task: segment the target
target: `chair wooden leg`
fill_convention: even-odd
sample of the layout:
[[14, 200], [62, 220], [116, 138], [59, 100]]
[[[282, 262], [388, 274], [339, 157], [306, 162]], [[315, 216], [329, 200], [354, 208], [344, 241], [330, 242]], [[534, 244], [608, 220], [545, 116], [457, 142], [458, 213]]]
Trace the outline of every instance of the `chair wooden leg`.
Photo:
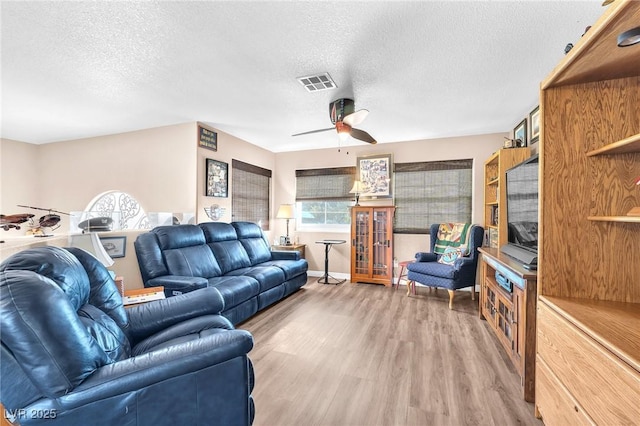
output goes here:
[[475, 286], [471, 288], [471, 300], [475, 300]]
[[448, 290], [449, 296], [449, 309], [452, 309], [454, 296], [454, 291], [452, 290]]

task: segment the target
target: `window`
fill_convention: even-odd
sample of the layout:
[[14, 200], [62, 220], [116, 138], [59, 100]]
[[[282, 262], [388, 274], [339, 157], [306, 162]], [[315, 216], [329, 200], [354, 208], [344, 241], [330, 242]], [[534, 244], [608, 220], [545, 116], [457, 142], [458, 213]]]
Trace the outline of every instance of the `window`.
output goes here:
[[394, 233], [417, 234], [427, 234], [431, 224], [446, 222], [471, 222], [472, 197], [472, 159], [410, 163], [395, 163], [395, 198], [396, 210], [394, 228]]
[[232, 217], [233, 221], [247, 221], [257, 223], [264, 230], [269, 230], [269, 218], [270, 182], [272, 175], [272, 171], [263, 168], [239, 161], [234, 159], [232, 163]]
[[346, 231], [350, 223], [350, 213], [349, 209], [352, 205], [353, 195], [349, 193], [355, 177], [356, 167], [342, 167], [340, 168], [333, 168], [302, 170], [296, 170], [297, 229], [333, 229], [337, 231]]
[[121, 191], [114, 190], [102, 193], [95, 197], [87, 206], [85, 212], [76, 220], [79, 222], [88, 219], [92, 213], [96, 213], [102, 216], [110, 217], [119, 222], [113, 224], [113, 229], [120, 229], [124, 230], [131, 229], [144, 229], [151, 228], [147, 214], [138, 201], [131, 195]]

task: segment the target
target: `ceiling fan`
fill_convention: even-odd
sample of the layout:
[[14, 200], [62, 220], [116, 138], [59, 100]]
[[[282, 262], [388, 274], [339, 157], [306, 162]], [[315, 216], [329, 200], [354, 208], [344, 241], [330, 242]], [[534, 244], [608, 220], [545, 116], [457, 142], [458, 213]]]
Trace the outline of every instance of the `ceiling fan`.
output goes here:
[[362, 130], [352, 127], [357, 125], [365, 119], [369, 112], [365, 109], [355, 111], [354, 103], [353, 99], [341, 98], [330, 103], [329, 107], [330, 117], [334, 127], [309, 131], [292, 135], [297, 136], [333, 130], [337, 131], [340, 138], [344, 141], [350, 136], [356, 139], [372, 144], [378, 143], [373, 137], [366, 132]]

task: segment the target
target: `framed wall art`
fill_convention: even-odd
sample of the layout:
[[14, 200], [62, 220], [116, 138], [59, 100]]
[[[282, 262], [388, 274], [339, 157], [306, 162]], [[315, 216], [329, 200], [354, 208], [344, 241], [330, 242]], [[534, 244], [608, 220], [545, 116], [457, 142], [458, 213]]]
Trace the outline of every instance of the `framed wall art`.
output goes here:
[[205, 195], [213, 197], [221, 197], [225, 198], [228, 197], [228, 163], [222, 162], [207, 158], [206, 161], [206, 172], [205, 183], [206, 191]]
[[361, 198], [367, 198], [371, 199], [380, 198], [392, 198], [392, 187], [393, 165], [391, 153], [390, 154], [376, 155], [357, 158], [357, 177], [361, 182], [365, 190], [360, 195]]
[[198, 146], [215, 151], [217, 151], [217, 133], [211, 129], [205, 127], [198, 122]]
[[534, 143], [538, 142], [540, 134], [540, 115], [539, 106], [537, 106], [529, 115], [530, 136], [529, 138], [530, 144], [534, 144]]
[[[514, 129], [513, 134], [514, 134], [513, 139], [516, 143], [516, 146], [525, 147], [527, 146], [527, 120], [526, 118], [520, 122]], [[519, 140], [522, 142], [518, 143], [518, 141]]]
[[114, 237], [100, 237], [100, 241], [102, 245], [107, 253], [111, 258], [121, 258], [125, 257], [126, 249], [126, 236], [118, 236]]

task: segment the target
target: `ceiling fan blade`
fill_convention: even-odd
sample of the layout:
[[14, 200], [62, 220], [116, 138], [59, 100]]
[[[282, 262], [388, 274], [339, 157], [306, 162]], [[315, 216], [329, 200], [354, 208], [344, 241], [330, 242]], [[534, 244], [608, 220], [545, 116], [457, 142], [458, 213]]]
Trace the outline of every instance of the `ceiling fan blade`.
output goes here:
[[296, 134], [291, 135], [293, 136], [297, 136], [310, 134], [322, 132], [331, 130], [335, 130], [335, 127], [330, 127], [332, 128], [321, 129], [304, 132]]
[[358, 139], [366, 142], [372, 144], [377, 144], [377, 141], [370, 135], [366, 132], [358, 129], [352, 129], [350, 133], [350, 136], [356, 139]]
[[369, 112], [369, 111], [365, 109], [362, 109], [345, 116], [343, 120], [343, 122], [353, 127], [354, 126], [359, 124], [365, 119]]

